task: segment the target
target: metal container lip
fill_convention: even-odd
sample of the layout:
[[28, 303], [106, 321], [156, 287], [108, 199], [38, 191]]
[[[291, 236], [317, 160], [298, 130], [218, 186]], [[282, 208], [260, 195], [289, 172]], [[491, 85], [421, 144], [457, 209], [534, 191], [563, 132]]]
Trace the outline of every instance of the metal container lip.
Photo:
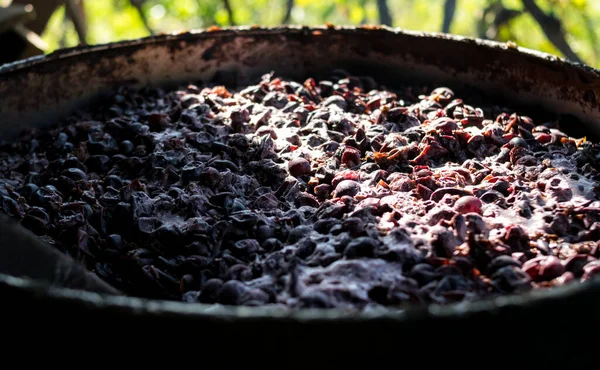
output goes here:
[[300, 322], [327, 322], [332, 320], [352, 323], [373, 320], [383, 320], [397, 322], [465, 319], [482, 314], [495, 316], [516, 309], [542, 309], [549, 304], [567, 301], [583, 294], [600, 294], [600, 278], [548, 289], [535, 290], [522, 294], [516, 294], [443, 305], [433, 304], [422, 306], [410, 306], [404, 309], [395, 309], [385, 308], [375, 311], [332, 309], [310, 309], [288, 308], [229, 306], [214, 304], [191, 303], [102, 294], [53, 286], [28, 279], [0, 274], [0, 290], [12, 289], [24, 292], [37, 300], [49, 301], [85, 309], [90, 312], [114, 313], [152, 318], [183, 317], [194, 319], [208, 319], [218, 321], [245, 320], [268, 320]]
[[172, 41], [192, 41], [198, 39], [238, 36], [252, 36], [319, 32], [331, 34], [367, 34], [390, 33], [418, 39], [424, 38], [445, 40], [452, 43], [460, 43], [473, 44], [480, 48], [497, 49], [518, 53], [548, 63], [563, 65], [600, 77], [600, 70], [585, 64], [574, 62], [558, 56], [509, 43], [444, 33], [417, 31], [385, 26], [310, 26], [298, 26], [290, 25], [273, 27], [255, 26], [213, 27], [206, 29], [201, 28], [178, 32], [165, 33], [139, 38], [99, 44], [79, 46], [61, 49], [46, 55], [33, 57], [5, 64], [0, 66], [0, 77], [27, 68], [52, 61], [64, 59], [78, 55], [108, 50], [116, 50]]
[[[576, 283], [550, 289], [534, 290], [526, 293], [509, 295], [453, 304], [410, 307], [404, 310], [385, 309], [377, 312], [350, 311], [335, 309], [276, 309], [264, 307], [235, 307], [156, 300], [133, 297], [105, 295], [50, 286], [32, 280], [0, 274], [0, 288], [19, 290], [37, 298], [84, 306], [95, 310], [110, 311], [154, 317], [181, 316], [219, 320], [282, 320], [286, 319], [299, 322], [328, 321], [359, 321], [375, 319], [391, 320], [400, 322], [418, 320], [456, 319], [483, 313], [498, 313], [515, 308], [537, 307], [542, 309], [544, 305], [561, 301], [593, 291], [600, 291], [600, 278], [583, 283]], [[510, 44], [461, 36], [430, 32], [411, 31], [383, 26], [317, 26], [313, 27], [301, 26], [267, 27], [242, 26], [236, 27], [189, 30], [103, 44], [62, 49], [45, 56], [34, 57], [0, 66], [0, 82], [14, 74], [26, 72], [31, 68], [55, 61], [65, 61], [78, 56], [104, 51], [125, 52], [152, 44], [164, 44], [174, 42], [191, 42], [202, 39], [247, 36], [304, 34], [318, 32], [330, 34], [361, 34], [375, 37], [379, 34], [394, 34], [416, 39], [436, 39], [446, 41], [450, 44], [470, 44], [477, 48], [517, 53], [540, 64], [576, 70], [600, 79], [600, 70], [546, 53]]]

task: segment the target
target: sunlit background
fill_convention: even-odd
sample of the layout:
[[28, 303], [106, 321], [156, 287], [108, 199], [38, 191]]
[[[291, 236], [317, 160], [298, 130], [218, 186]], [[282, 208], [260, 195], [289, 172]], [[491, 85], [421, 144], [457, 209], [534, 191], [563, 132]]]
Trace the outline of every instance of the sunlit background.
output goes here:
[[[86, 32], [85, 41], [89, 44], [103, 43], [146, 36], [152, 33], [168, 32], [213, 26], [244, 25], [279, 25], [283, 23], [313, 25], [329, 22], [334, 24], [349, 25], [389, 23], [393, 26], [406, 29], [438, 32], [443, 31], [444, 17], [446, 13], [447, 31], [456, 34], [505, 41], [513, 41], [522, 46], [576, 59], [596, 67], [600, 67], [598, 36], [600, 32], [600, 1], [593, 0], [374, 0], [134, 0], [73, 0], [83, 11]], [[46, 53], [62, 47], [74, 46], [80, 43], [74, 24], [61, 5], [52, 15], [41, 37], [46, 44]], [[541, 10], [537, 15], [530, 9], [532, 3]]]

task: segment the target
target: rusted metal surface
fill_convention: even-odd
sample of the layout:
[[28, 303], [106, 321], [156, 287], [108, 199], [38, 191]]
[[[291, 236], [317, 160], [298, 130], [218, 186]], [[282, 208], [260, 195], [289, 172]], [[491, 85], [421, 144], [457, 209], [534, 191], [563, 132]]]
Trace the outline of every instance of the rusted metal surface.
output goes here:
[[[589, 132], [600, 133], [600, 72], [547, 55], [503, 44], [447, 36], [408, 32], [381, 27], [347, 28], [320, 28], [287, 27], [274, 29], [256, 28], [243, 28], [165, 35], [105, 45], [64, 50], [43, 58], [36, 58], [0, 67], [0, 137], [5, 138], [29, 125], [53, 124], [56, 119], [83, 105], [104, 92], [123, 84], [157, 84], [219, 79], [229, 83], [244, 82], [271, 71], [290, 77], [318, 76], [336, 68], [343, 68], [354, 73], [371, 75], [388, 86], [408, 80], [433, 81], [453, 87], [469, 86], [523, 105], [545, 108], [552, 112], [576, 116]], [[320, 312], [295, 311], [282, 313], [260, 308], [228, 308], [170, 302], [156, 302], [133, 298], [101, 298], [84, 292], [47, 289], [27, 280], [1, 275], [1, 286], [23, 291], [27, 290], [45, 300], [71, 302], [74, 307], [94, 308], [91, 312], [111, 310], [123, 315], [145, 315], [149, 317], [187, 315], [196, 319], [213, 318], [246, 320], [262, 318], [295, 320], [299, 322], [366, 319], [369, 315], [334, 311]], [[559, 307], [567, 299], [587, 300], [593, 307], [598, 306], [598, 298], [590, 302], [589, 297], [600, 289], [600, 280], [555, 289], [447, 307], [432, 307], [401, 313], [389, 311], [382, 316], [399, 322], [452, 318], [465, 318], [487, 312], [500, 317], [513, 314], [515, 307], [534, 311], [542, 307]]]

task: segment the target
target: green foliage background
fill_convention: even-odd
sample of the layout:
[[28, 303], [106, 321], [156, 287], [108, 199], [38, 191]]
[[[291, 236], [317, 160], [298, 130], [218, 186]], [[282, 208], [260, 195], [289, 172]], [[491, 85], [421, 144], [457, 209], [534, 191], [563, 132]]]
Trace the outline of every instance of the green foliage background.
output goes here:
[[[539, 6], [561, 19], [567, 34], [567, 40], [575, 52], [589, 65], [600, 67], [600, 46], [598, 39], [600, 32], [600, 0], [537, 0]], [[228, 16], [221, 0], [147, 0], [142, 7], [154, 32], [172, 32], [195, 28], [204, 28], [213, 25], [228, 26]], [[95, 44], [148, 36], [148, 32], [135, 8], [127, 0], [85, 0], [85, 5], [89, 30], [88, 43]], [[377, 0], [296, 0], [290, 23], [295, 24], [315, 25], [327, 22], [341, 25], [378, 24]], [[394, 21], [393, 26], [413, 30], [438, 32], [441, 28], [444, 0], [387, 0]], [[280, 24], [285, 11], [286, 0], [230, 0], [236, 25], [257, 24], [271, 26]], [[561, 55], [545, 37], [540, 27], [529, 14], [523, 13], [500, 29], [497, 39], [501, 41], [514, 41], [521, 46]], [[488, 1], [484, 0], [459, 0], [450, 33], [467, 36], [477, 36], [477, 24]], [[72, 24], [64, 21], [64, 9], [60, 9], [53, 16], [43, 38], [54, 49], [66, 46], [75, 46], [78, 40]], [[502, 0], [504, 7], [518, 10], [522, 8], [521, 0]]]

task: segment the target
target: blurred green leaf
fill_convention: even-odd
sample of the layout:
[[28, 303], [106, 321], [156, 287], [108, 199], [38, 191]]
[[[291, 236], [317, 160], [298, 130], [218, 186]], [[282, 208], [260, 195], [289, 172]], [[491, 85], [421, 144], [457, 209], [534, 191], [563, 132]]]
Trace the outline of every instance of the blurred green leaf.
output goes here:
[[322, 16], [323, 20], [326, 21], [330, 18], [331, 14], [333, 14], [336, 9], [336, 5], [334, 4], [330, 4], [323, 13]]

